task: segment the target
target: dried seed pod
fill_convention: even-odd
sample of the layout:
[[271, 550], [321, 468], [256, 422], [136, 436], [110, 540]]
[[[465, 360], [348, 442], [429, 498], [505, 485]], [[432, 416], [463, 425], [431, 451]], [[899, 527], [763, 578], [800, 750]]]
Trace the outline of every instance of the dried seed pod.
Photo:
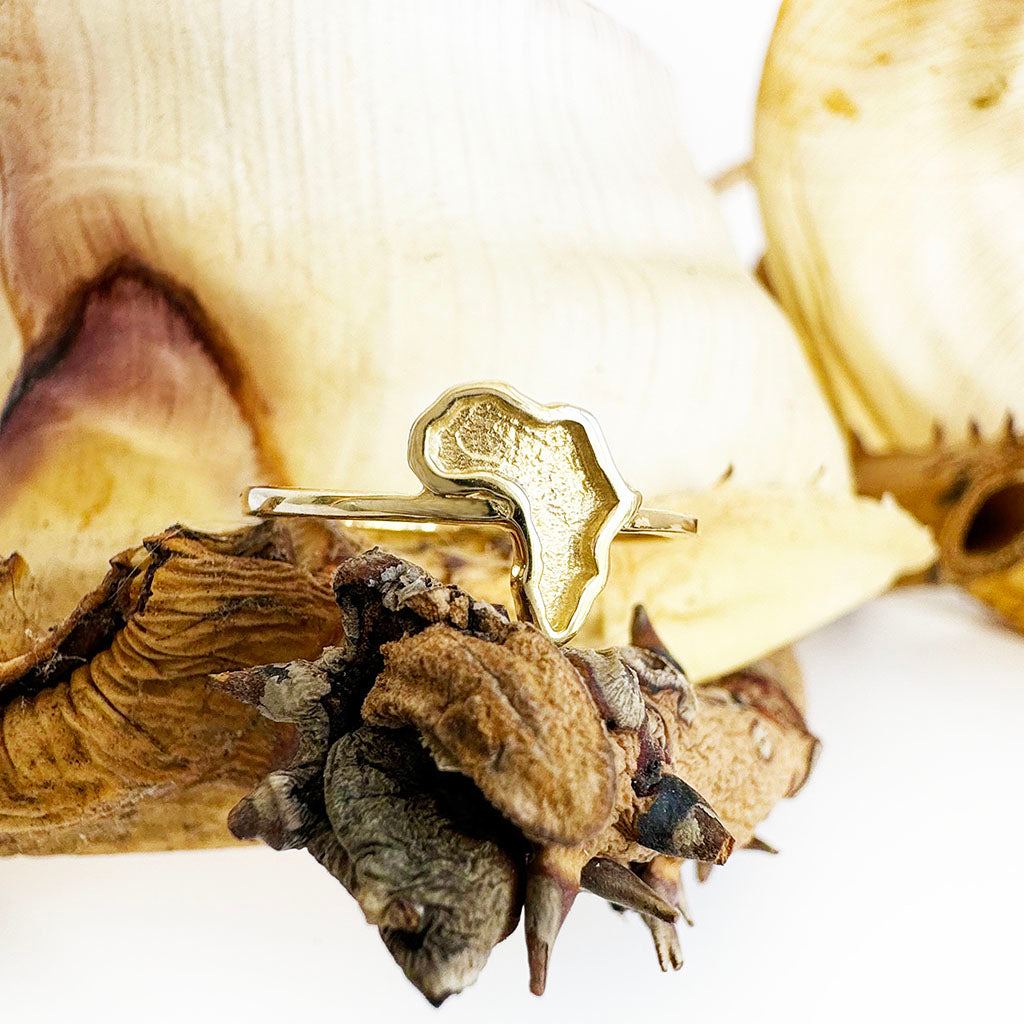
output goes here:
[[[314, 0], [295, 7], [257, 0], [245, 19], [228, 0], [181, 0], [172, 10], [131, 0], [9, 0], [0, 12], [6, 59], [0, 69], [0, 163], [3, 167], [2, 269], [11, 316], [0, 361], [10, 401], [0, 441], [0, 476], [16, 479], [0, 509], [0, 549], [18, 549], [38, 573], [99, 575], [105, 554], [176, 518], [202, 523], [230, 518], [239, 487], [261, 475], [281, 484], [332, 481], [358, 490], [406, 490], [405, 433], [416, 414], [453, 382], [502, 378], [539, 398], [581, 404], [598, 416], [624, 475], [650, 497], [672, 493], [718, 520], [699, 545], [680, 540], [618, 556], [597, 647], [623, 641], [631, 602], [645, 600], [700, 678], [741, 665], [872, 595], [931, 557], [927, 538], [896, 510], [854, 500], [841, 438], [787, 321], [739, 265], [710, 192], [692, 169], [679, 139], [668, 78], [633, 40], [581, 0], [531, 5], [496, 0], [484, 11], [450, 0]], [[586, 167], [586, 186], [550, 167]], [[126, 95], [138, 97], [139, 119], [124, 117]], [[558, 60], [533, 62], [538, 46], [551, 46]], [[293, 126], [284, 145], [266, 125]], [[672, 601], [661, 601], [665, 574], [675, 581]], [[730, 571], [737, 550], [744, 553], [744, 573]], [[815, 526], [811, 548], [800, 531]]]
[[770, 48], [759, 98], [754, 168], [769, 240], [765, 263], [774, 291], [805, 335], [837, 409], [854, 437], [858, 488], [867, 495], [890, 492], [936, 534], [940, 549], [938, 577], [964, 584], [1024, 626], [1020, 610], [1020, 563], [1024, 554], [1024, 461], [1011, 421], [1024, 415], [1024, 332], [1019, 307], [1024, 274], [1018, 243], [1024, 229], [1024, 146], [1017, 128], [1024, 106], [1020, 69], [1024, 56], [1024, 13], [1013, 0], [942, 0], [910, 5], [892, 0], [790, 0], [783, 7]]
[[[510, 623], [502, 612], [383, 550], [375, 549], [342, 561], [335, 576], [335, 594], [342, 611], [344, 642], [315, 661], [266, 666], [215, 677], [219, 688], [257, 706], [272, 719], [294, 722], [300, 733], [291, 762], [271, 773], [232, 813], [232, 827], [245, 837], [260, 836], [275, 847], [304, 846], [352, 892], [414, 984], [434, 1002], [467, 985], [524, 907], [531, 990], [542, 994], [557, 933], [581, 887], [641, 914], [650, 925], [663, 969], [680, 966], [683, 958], [671, 923], [686, 906], [677, 871], [683, 858], [723, 864], [735, 843], [754, 843], [753, 827], [806, 776], [817, 745], [804, 726], [793, 661], [780, 657], [695, 691], [640, 608], [633, 618], [633, 646], [599, 651], [559, 648], [529, 625]], [[530, 845], [524, 892], [516, 879]]]
[[410, 980], [436, 1005], [474, 980], [494, 945], [514, 928], [521, 904], [520, 870], [526, 842], [490, 807], [469, 781], [451, 773], [441, 774], [410, 731], [377, 729], [362, 724], [361, 707], [380, 665], [383, 638], [423, 636], [450, 623], [515, 633], [506, 618], [454, 588], [437, 583], [418, 568], [376, 548], [342, 562], [333, 582], [344, 622], [344, 645], [326, 650], [317, 661], [270, 665], [214, 677], [219, 688], [257, 707], [271, 720], [295, 722], [300, 737], [291, 761], [270, 774], [230, 812], [230, 826], [239, 838], [261, 838], [276, 849], [305, 846], [355, 897]]
[[[707, 536], [703, 576], [686, 573], [696, 545], [667, 542], [618, 557], [600, 648], [624, 640], [629, 603], [645, 598], [700, 677], [743, 663], [858, 602], [931, 556], [924, 535], [894, 509], [853, 499], [842, 441], [787, 322], [737, 263], [713, 200], [686, 160], [663, 72], [582, 0], [528, 5], [498, 0], [487, 9], [450, 0], [314, 0], [298, 6], [257, 0], [241, 20], [226, 0], [184, 0], [170, 8], [128, 0], [10, 0], [0, 6], [0, 140], [3, 300], [0, 366], [8, 398], [0, 429], [0, 550], [19, 550], [40, 581], [37, 608], [70, 610], [112, 552], [170, 521], [230, 520], [239, 487], [261, 475], [283, 484], [331, 480], [351, 489], [405, 490], [404, 437], [411, 418], [445, 387], [464, 379], [504, 378], [542, 399], [578, 402], [597, 414], [626, 476], [648, 493], [691, 494], [719, 516], [720, 530]], [[111, 650], [147, 616], [195, 614], [201, 624], [183, 636], [154, 620], [168, 657], [131, 660], [120, 689], [143, 695], [121, 729], [179, 710], [169, 741], [178, 761], [150, 770], [144, 749], [135, 760], [173, 794], [182, 775], [206, 765], [182, 738], [207, 736], [221, 762], [225, 756], [205, 674], [315, 657], [337, 640], [344, 664], [327, 670], [328, 694], [309, 669], [295, 708], [267, 703], [266, 674], [219, 681], [227, 688], [251, 685], [267, 714], [295, 719], [296, 755], [232, 821], [240, 831], [306, 847], [343, 877], [353, 864], [334, 828], [316, 833], [316, 778], [325, 736], [337, 744], [360, 724], [354, 711], [383, 669], [383, 644], [414, 645], [427, 627], [480, 637], [509, 626], [503, 613], [379, 556], [345, 563], [335, 591], [342, 611], [323, 612], [321, 580], [288, 554], [243, 557], [205, 541], [206, 558], [231, 570], [193, 592], [166, 569], [167, 603], [141, 592]], [[649, 714], [635, 729], [626, 714], [591, 731], [609, 742], [616, 770], [613, 812], [591, 850], [551, 843], [534, 850], [527, 912], [535, 985], [584, 868], [595, 855], [631, 866], [657, 857], [636, 836], [666, 777], [680, 777], [700, 795], [679, 812], [737, 835], [769, 808], [789, 764], [790, 731], [779, 725], [770, 757], [748, 738], [758, 710], [723, 702], [731, 772], [718, 767], [699, 701], [629, 654], [604, 697], [625, 713], [623, 682], [634, 672]], [[78, 791], [61, 808], [60, 829], [90, 812], [117, 821], [125, 805]], [[265, 570], [303, 598], [278, 628], [275, 599], [249, 589]], [[416, 929], [427, 904], [389, 900], [379, 915], [386, 929]], [[3, 701], [4, 722], [36, 736], [19, 700]], [[567, 162], [587, 169], [587, 185], [549, 173]], [[732, 571], [744, 532], [751, 531], [743, 575]], [[820, 533], [808, 549], [797, 528], [814, 521]], [[232, 648], [234, 614], [253, 627]], [[681, 455], [664, 437], [702, 439]], [[473, 557], [444, 552], [454, 575]], [[523, 58], [550, 43], [557, 61]], [[139, 120], [125, 117], [124, 96], [138, 99]], [[64, 680], [25, 697], [35, 707]], [[662, 606], [665, 576], [682, 584]], [[285, 145], [266, 127], [294, 127]], [[699, 748], [678, 740], [703, 729]], [[732, 839], [716, 832], [720, 860]], [[214, 629], [202, 600], [219, 608]], [[334, 550], [319, 534], [319, 558]], [[80, 735], [103, 737], [105, 722]]]

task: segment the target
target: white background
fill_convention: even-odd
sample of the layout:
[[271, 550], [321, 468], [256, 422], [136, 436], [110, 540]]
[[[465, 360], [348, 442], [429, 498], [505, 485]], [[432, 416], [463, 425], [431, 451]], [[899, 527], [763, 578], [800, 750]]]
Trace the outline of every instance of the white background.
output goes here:
[[[497, 949], [476, 987], [434, 1012], [405, 981], [351, 899], [306, 854], [255, 849], [139, 856], [0, 860], [0, 1021], [350, 1021], [626, 1021], [760, 1022], [1021, 1019], [1021, 944], [1024, 754], [1024, 643], [957, 592], [919, 589], [889, 595], [801, 644], [811, 698], [810, 721], [825, 747], [817, 772], [798, 799], [780, 806], [760, 832], [783, 851], [779, 857], [740, 852], [704, 886], [688, 885], [698, 924], [682, 936], [687, 963], [678, 975], [660, 975], [648, 935], [637, 919], [616, 915], [592, 897], [580, 897], [554, 951], [548, 993], [541, 1001], [529, 996], [521, 930]], [[683, 120], [699, 167], [707, 175], [747, 156], [754, 92], [774, 12], [774, 0], [603, 0], [598, 4], [634, 28], [677, 75]], [[758, 251], [750, 200], [730, 197], [728, 211], [746, 257]]]

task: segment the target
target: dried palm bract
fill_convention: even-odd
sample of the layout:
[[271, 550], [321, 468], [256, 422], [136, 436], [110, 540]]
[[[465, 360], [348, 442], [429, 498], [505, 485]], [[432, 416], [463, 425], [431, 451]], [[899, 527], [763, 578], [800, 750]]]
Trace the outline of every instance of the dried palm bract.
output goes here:
[[[575, 403], [596, 415], [625, 477], [657, 505], [694, 512], [702, 522], [701, 542], [653, 547], [636, 538], [615, 541], [609, 582], [580, 642], [600, 648], [623, 641], [634, 602], [645, 603], [695, 680], [712, 678], [803, 637], [931, 561], [928, 534], [895, 507], [853, 495], [844, 441], [790, 324], [741, 265], [716, 204], [680, 138], [673, 91], [663, 68], [623, 28], [582, 0], [491, 0], [485, 7], [449, 0], [308, 0], [296, 5], [254, 0], [243, 18], [235, 1], [7, 0], [0, 5], [0, 190], [0, 392], [6, 405], [0, 435], [0, 554], [17, 550], [34, 571], [81, 595], [97, 583], [109, 555], [176, 520], [223, 529], [238, 516], [237, 492], [250, 483], [322, 485], [400, 493], [409, 486], [405, 436], [413, 416], [455, 383], [497, 379], [541, 400]], [[481, 598], [473, 544], [451, 556], [464, 563], [461, 585]], [[317, 126], [277, 137], [267, 126]], [[125, 117], [125, 96], [138, 98], [138, 117]]]
[[753, 167], [768, 237], [765, 268], [773, 290], [801, 333], [836, 410], [850, 435], [857, 486], [867, 496], [889, 494], [935, 533], [940, 552], [934, 578], [964, 586], [1024, 630], [1024, 453], [1013, 425], [1024, 413], [1024, 338], [1020, 302], [1024, 273], [1019, 251], [1024, 229], [1024, 147], [1018, 126], [1024, 113], [1024, 7], [1015, 0], [785, 0], [774, 32], [760, 88]]

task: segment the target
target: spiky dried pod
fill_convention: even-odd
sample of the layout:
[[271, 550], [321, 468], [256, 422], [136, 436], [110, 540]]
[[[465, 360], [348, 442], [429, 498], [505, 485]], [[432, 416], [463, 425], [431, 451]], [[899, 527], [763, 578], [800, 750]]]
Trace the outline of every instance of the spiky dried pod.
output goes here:
[[[508, 928], [511, 877], [500, 870], [503, 856], [518, 864], [530, 845], [525, 890], [516, 896], [513, 917], [524, 904], [532, 990], [542, 993], [555, 936], [581, 887], [642, 914], [651, 927], [663, 968], [683, 962], [671, 926], [683, 901], [677, 866], [685, 859], [723, 864], [735, 845], [752, 842], [754, 827], [779, 799], [796, 791], [808, 773], [817, 746], [778, 666], [767, 664], [695, 689], [660, 642], [642, 609], [635, 615], [632, 646], [603, 650], [558, 648], [529, 625], [511, 623], [504, 613], [379, 548], [342, 561], [334, 580], [344, 624], [344, 643], [313, 662], [271, 666], [216, 677], [217, 685], [299, 728], [298, 750], [291, 763], [270, 774], [231, 815], [232, 828], [243, 838], [261, 837], [277, 848], [305, 845], [351, 891], [414, 983], [433, 1001], [465, 987]], [[471, 808], [477, 836], [486, 839], [491, 882], [479, 881], [502, 910], [484, 916], [467, 905], [473, 885], [453, 864], [450, 843], [467, 848], [473, 829], [454, 807]], [[396, 738], [394, 778], [381, 756], [389, 734], [417, 736], [438, 768], [418, 766], [414, 786], [403, 764], [412, 756]], [[429, 868], [434, 855], [450, 866], [438, 874]]]
[[[14, 610], [5, 652], [66, 616], [102, 574], [108, 555], [177, 518], [221, 527], [236, 520], [238, 490], [257, 479], [402, 491], [409, 483], [402, 446], [410, 418], [453, 381], [503, 377], [541, 398], [579, 402], [597, 414], [630, 481], [705, 518], [702, 544], [623, 544], [589, 643], [621, 646], [633, 601], [646, 599], [697, 678], [720, 675], [860, 602], [931, 557], [925, 534], [894, 508], [853, 498], [842, 440], [789, 325], [738, 263], [710, 193], [688, 164], [663, 72], [630, 39], [580, 0], [538, 4], [400, 0], [255, 0], [241, 20], [227, 0], [183, 0], [171, 6], [126, 0], [0, 2], [0, 199], [0, 382], [7, 394], [0, 430], [0, 546], [26, 559], [7, 562], [4, 581], [16, 597], [32, 596], [37, 616]], [[96, 836], [99, 848], [222, 841], [225, 793], [207, 744], [223, 759], [221, 709], [295, 754], [282, 768], [267, 752], [246, 762], [237, 778], [263, 779], [230, 817], [236, 833], [308, 849], [341, 877], [351, 866], [327, 811], [330, 749], [362, 726], [361, 706], [397, 645], [415, 646], [430, 626], [486, 639], [502, 612], [431, 581], [380, 556], [346, 562], [335, 583], [340, 615], [316, 570], [296, 555], [226, 551], [207, 538], [196, 574], [168, 560], [166, 602], [138, 598], [122, 628], [107, 625], [104, 592], [68, 636], [94, 638], [42, 679], [35, 652], [15, 670], [32, 708], [85, 681], [123, 712], [80, 729], [85, 754], [53, 752], [88, 773], [130, 753], [107, 791], [69, 794], [53, 833]], [[650, 913], [654, 886], [639, 878], [632, 856], [661, 863], [640, 841], [724, 856], [730, 823], [693, 778], [679, 783], [655, 717], [702, 711], [680, 680], [651, 707], [635, 666], [616, 653], [604, 699], [617, 715], [605, 723], [594, 693], [574, 684], [577, 717], [594, 698], [588, 735], [603, 736], [615, 758], [614, 803], [598, 834], [601, 863], [592, 867], [581, 846], [535, 845], [530, 862], [531, 961], [547, 960], [546, 932], [582, 882]], [[524, 821], [565, 802], [531, 746], [557, 757], [549, 724], [519, 731], [507, 804]], [[475, 540], [435, 555], [470, 594], [497, 602], [508, 573], [480, 569]], [[110, 686], [94, 677], [143, 623], [165, 645]], [[35, 798], [53, 768], [43, 757], [8, 773], [10, 805]], [[130, 740], [175, 712], [170, 765]], [[11, 689], [0, 700], [23, 745], [38, 724]], [[733, 783], [767, 770], [756, 749], [739, 746]], [[136, 802], [136, 773], [159, 782], [164, 802]], [[566, 161], [587, 169], [587, 188], [550, 170]], [[388, 913], [386, 927], [416, 924], [416, 907]], [[495, 934], [493, 921], [472, 941], [474, 964]], [[273, 725], [221, 700], [253, 700]], [[467, 771], [484, 777], [466, 748], [452, 743]], [[683, 455], [662, 438], [703, 438]], [[767, 810], [771, 785], [740, 805]], [[281, 146], [268, 124], [300, 128]], [[317, 567], [338, 558], [321, 536]], [[555, 62], [532, 61], [537, 45], [552, 47]], [[138, 99], [139, 119], [125, 118], [124, 97]], [[206, 673], [243, 672], [213, 684]]]
[[[796, 705], [762, 675], [694, 690], [641, 614], [634, 623], [634, 645], [601, 651], [559, 649], [530, 627], [510, 622], [504, 612], [380, 549], [354, 556], [347, 536], [301, 524], [275, 522], [220, 536], [174, 528], [115, 558], [107, 578], [56, 631], [34, 643], [22, 633], [22, 647], [0, 665], [0, 714], [5, 743], [0, 769], [0, 847], [5, 852], [58, 852], [224, 843], [224, 817], [239, 838], [262, 838], [276, 848], [306, 848], [352, 892], [410, 978], [435, 1002], [471, 982], [525, 905], [533, 989], [542, 991], [554, 937], [581, 886], [642, 914], [651, 926], [663, 967], [682, 963], [670, 925], [682, 900], [677, 868], [683, 857], [719, 863], [802, 775], [813, 748]], [[22, 567], [10, 560], [8, 579], [22, 578], [25, 599], [34, 593]]]

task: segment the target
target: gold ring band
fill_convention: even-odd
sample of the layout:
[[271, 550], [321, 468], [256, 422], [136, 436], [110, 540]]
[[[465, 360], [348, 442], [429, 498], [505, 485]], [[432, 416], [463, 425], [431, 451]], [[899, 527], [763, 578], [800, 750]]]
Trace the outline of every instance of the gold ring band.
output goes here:
[[511, 581], [519, 615], [561, 644], [576, 634], [608, 576], [610, 543], [617, 534], [672, 536], [697, 533], [697, 520], [688, 514], [643, 507], [641, 495], [625, 482], [615, 465], [596, 419], [584, 410], [568, 405], [541, 406], [504, 383], [470, 384], [449, 390], [416, 420], [410, 432], [407, 461], [425, 488], [411, 496], [373, 495], [294, 488], [252, 487], [245, 494], [245, 512], [258, 516], [315, 516], [358, 524], [426, 530], [442, 525], [481, 525], [507, 529], [516, 539]]

